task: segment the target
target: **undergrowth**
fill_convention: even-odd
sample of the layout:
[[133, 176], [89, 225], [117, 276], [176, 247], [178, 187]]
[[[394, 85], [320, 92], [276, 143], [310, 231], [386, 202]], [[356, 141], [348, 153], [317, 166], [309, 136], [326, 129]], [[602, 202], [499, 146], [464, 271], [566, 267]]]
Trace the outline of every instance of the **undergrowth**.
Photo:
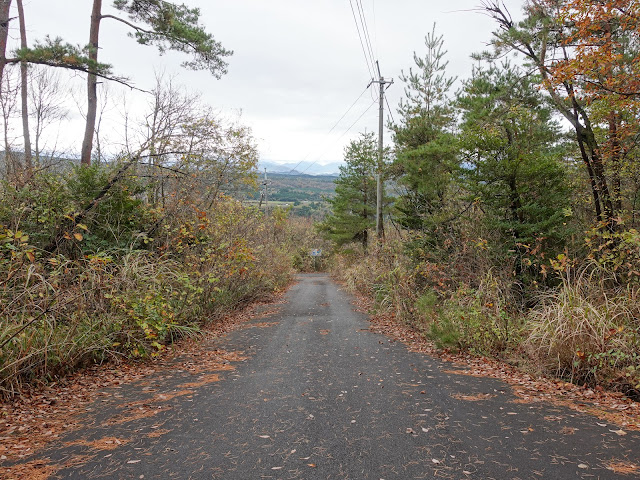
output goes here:
[[[524, 304], [520, 284], [508, 270], [488, 267], [463, 281], [459, 278], [446, 284], [424, 279], [425, 265], [403, 254], [401, 242], [392, 240], [372, 248], [368, 254], [351, 247], [343, 247], [334, 260], [332, 272], [351, 289], [373, 299], [375, 312], [386, 314], [412, 327], [443, 350], [468, 352], [500, 359], [517, 364], [529, 371], [556, 376], [578, 384], [601, 385], [619, 390], [634, 397], [640, 392], [640, 291], [634, 284], [619, 285], [601, 264], [590, 264], [577, 273], [568, 266], [558, 272], [558, 281], [550, 282], [551, 286], [541, 286]], [[442, 276], [439, 269], [429, 265], [428, 270]]]
[[107, 194], [92, 208], [86, 207], [114, 173], [104, 166], [74, 171], [68, 178], [42, 175], [20, 188], [5, 184], [0, 187], [0, 398], [18, 394], [24, 386], [52, 381], [84, 366], [123, 358], [144, 359], [159, 355], [168, 344], [182, 337], [197, 334], [200, 329], [242, 304], [265, 297], [284, 287], [290, 281], [293, 253], [297, 246], [286, 240], [296, 228], [288, 223], [286, 212], [267, 218], [255, 209], [248, 208], [229, 198], [220, 195], [209, 209], [174, 195], [162, 208], [143, 201], [144, 187], [140, 180], [129, 178], [112, 186]]

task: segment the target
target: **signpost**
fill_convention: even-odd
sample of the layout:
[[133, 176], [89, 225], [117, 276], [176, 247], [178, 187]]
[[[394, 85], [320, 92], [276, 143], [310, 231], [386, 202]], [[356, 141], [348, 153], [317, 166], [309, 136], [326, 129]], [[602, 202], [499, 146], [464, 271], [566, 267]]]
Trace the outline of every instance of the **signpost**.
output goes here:
[[314, 270], [317, 271], [317, 258], [322, 256], [322, 250], [320, 249], [313, 249], [311, 252], [311, 256], [313, 257], [314, 261]]

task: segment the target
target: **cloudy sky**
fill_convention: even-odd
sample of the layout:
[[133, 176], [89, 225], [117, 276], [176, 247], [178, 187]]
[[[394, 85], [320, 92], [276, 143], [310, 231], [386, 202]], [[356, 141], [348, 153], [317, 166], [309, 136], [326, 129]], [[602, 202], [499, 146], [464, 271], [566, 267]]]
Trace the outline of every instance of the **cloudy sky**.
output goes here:
[[[154, 84], [154, 70], [178, 74], [178, 81], [193, 90], [200, 91], [207, 103], [221, 109], [224, 115], [242, 115], [242, 122], [250, 126], [258, 142], [261, 159], [282, 162], [315, 161], [322, 164], [340, 160], [345, 144], [363, 131], [377, 131], [377, 109], [374, 105], [353, 125], [375, 100], [375, 88], [362, 95], [349, 114], [329, 133], [330, 129], [363, 92], [371, 77], [366, 64], [349, 0], [183, 0], [186, 4], [201, 8], [202, 22], [223, 46], [235, 52], [229, 59], [229, 73], [218, 81], [205, 72], [192, 72], [179, 69], [180, 55], [170, 54], [161, 58], [153, 48], [139, 46], [126, 35], [126, 27], [110, 20], [103, 21], [101, 32], [101, 60], [112, 64], [117, 73], [128, 77], [141, 89], [151, 89]], [[477, 11], [480, 0], [362, 0], [374, 54], [379, 61], [383, 77], [396, 80], [387, 92], [389, 104], [394, 111], [404, 90], [397, 76], [413, 65], [413, 52], [424, 55], [424, 38], [436, 22], [436, 32], [445, 36], [451, 76], [468, 77], [472, 66], [470, 54], [485, 49], [494, 26], [490, 20]], [[60, 36], [72, 43], [87, 44], [92, 0], [24, 0], [29, 40], [42, 39], [45, 35]], [[79, 111], [71, 114], [73, 121], [62, 130], [60, 142], [80, 145], [81, 117]], [[506, 5], [515, 16], [519, 14], [524, 0], [505, 0]], [[110, 128], [117, 130], [120, 120], [118, 108], [110, 111]], [[131, 105], [144, 104], [143, 94], [131, 94], [128, 101]], [[113, 13], [110, 0], [104, 0], [104, 13]]]

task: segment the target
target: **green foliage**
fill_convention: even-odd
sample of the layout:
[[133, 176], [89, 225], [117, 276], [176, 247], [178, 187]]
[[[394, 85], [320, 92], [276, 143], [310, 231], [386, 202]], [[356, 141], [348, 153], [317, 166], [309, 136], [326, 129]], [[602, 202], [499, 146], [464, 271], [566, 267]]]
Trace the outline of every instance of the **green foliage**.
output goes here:
[[405, 84], [405, 99], [401, 100], [398, 110], [400, 118], [397, 124], [391, 125], [396, 145], [396, 158], [393, 168], [402, 191], [396, 207], [400, 213], [399, 220], [404, 227], [432, 235], [436, 242], [437, 231], [450, 215], [452, 186], [457, 174], [458, 165], [456, 140], [452, 133], [454, 122], [454, 112], [448, 98], [448, 92], [455, 80], [446, 76], [448, 62], [444, 60], [447, 52], [443, 49], [444, 41], [442, 36], [437, 36], [434, 30], [424, 38], [427, 52], [424, 60], [414, 53], [414, 60], [418, 71], [409, 70], [408, 74], [402, 74], [401, 79]]
[[16, 54], [18, 59], [28, 63], [39, 64], [87, 72], [94, 72], [102, 76], [111, 76], [111, 65], [97, 62], [89, 58], [90, 46], [83, 47], [75, 46], [65, 42], [59, 37], [52, 39], [48, 36], [42, 41], [35, 41], [33, 48], [24, 48], [17, 50]]
[[336, 187], [336, 196], [329, 200], [332, 212], [325, 220], [320, 227], [330, 238], [339, 245], [359, 240], [366, 249], [368, 242], [368, 230], [375, 225], [376, 205], [376, 183], [375, 176], [377, 169], [377, 146], [373, 133], [361, 134], [360, 139], [351, 142], [345, 149], [345, 165], [340, 167], [340, 177], [335, 181]]
[[[81, 233], [82, 239], [78, 245], [85, 254], [113, 250], [126, 250], [132, 247], [140, 247], [139, 241], [144, 238], [139, 237], [155, 220], [153, 214], [143, 203], [141, 199], [144, 187], [136, 177], [127, 177], [113, 186], [95, 207], [91, 209], [79, 228], [77, 222], [73, 221], [71, 233]], [[73, 220], [78, 213], [86, 209], [102, 190], [114, 173], [114, 169], [95, 165], [87, 167], [75, 167], [66, 185], [71, 209], [64, 213]]]
[[[535, 78], [528, 77], [508, 63], [475, 68], [473, 77], [464, 84], [463, 92], [458, 101], [462, 114], [460, 143], [465, 160], [462, 171], [471, 200], [481, 203], [485, 214], [482, 218], [490, 228], [501, 232], [502, 254], [510, 252], [522, 255], [522, 245], [533, 245], [543, 238], [545, 253], [552, 255], [562, 251], [569, 233], [567, 214], [569, 210], [568, 171], [562, 164], [563, 150], [559, 144], [558, 128], [535, 85]], [[522, 270], [518, 259], [516, 269]]]
[[[276, 210], [268, 220], [261, 213], [222, 196], [211, 210], [202, 210], [182, 199], [175, 203], [167, 203], [165, 211], [155, 211], [142, 201], [145, 191], [137, 178], [131, 177], [115, 181], [111, 167], [93, 166], [70, 171], [67, 178], [39, 175], [22, 188], [3, 184], [0, 193], [0, 305], [0, 395], [13, 395], [24, 384], [55, 379], [85, 365], [125, 357], [137, 359], [158, 355], [170, 343], [183, 336], [197, 333], [200, 327], [219, 318], [240, 305], [269, 295], [286, 285], [290, 279], [293, 251], [301, 245], [285, 241], [289, 227], [288, 212]], [[44, 250], [52, 244], [53, 251]]]
[[150, 30], [137, 27], [132, 35], [141, 45], [155, 45], [162, 54], [169, 50], [190, 54], [194, 57], [190, 61], [183, 62], [183, 66], [195, 70], [207, 70], [218, 79], [226, 72], [227, 63], [222, 59], [234, 53], [225, 49], [199, 24], [200, 12], [198, 8], [190, 8], [183, 4], [178, 5], [172, 2], [155, 0], [114, 0], [114, 7], [128, 14], [132, 21], [136, 21], [148, 26]]
[[607, 231], [601, 228], [593, 228], [588, 232], [585, 241], [589, 250], [588, 258], [601, 268], [611, 274], [620, 284], [637, 284], [640, 279], [640, 233], [634, 228], [613, 232]]

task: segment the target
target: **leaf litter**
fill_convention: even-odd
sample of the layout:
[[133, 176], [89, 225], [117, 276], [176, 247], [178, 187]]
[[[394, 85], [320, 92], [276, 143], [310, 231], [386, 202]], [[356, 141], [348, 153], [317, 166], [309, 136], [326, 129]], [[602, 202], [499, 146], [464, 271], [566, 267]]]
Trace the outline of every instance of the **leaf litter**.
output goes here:
[[580, 386], [557, 379], [540, 376], [536, 377], [505, 363], [485, 357], [476, 357], [468, 353], [460, 353], [456, 354], [438, 349], [417, 330], [396, 320], [394, 314], [371, 314], [373, 303], [362, 295], [356, 294], [355, 306], [360, 311], [368, 314], [370, 319], [369, 331], [385, 335], [393, 341], [402, 342], [410, 351], [432, 356], [453, 364], [454, 368], [442, 370], [443, 373], [500, 379], [511, 385], [513, 392], [519, 398], [513, 403], [534, 403], [543, 402], [570, 408], [581, 413], [586, 413], [629, 430], [640, 431], [640, 404], [618, 392], [607, 391], [601, 388], [592, 389], [585, 386]]
[[[107, 394], [106, 389], [118, 389], [131, 384], [145, 385], [145, 379], [161, 372], [171, 376], [178, 367], [193, 373], [233, 370], [232, 362], [240, 362], [249, 358], [242, 352], [229, 352], [212, 347], [217, 338], [244, 327], [250, 321], [270, 314], [264, 309], [284, 302], [284, 290], [268, 301], [257, 302], [218, 320], [212, 325], [206, 328], [198, 338], [188, 338], [169, 346], [160, 358], [145, 363], [128, 361], [116, 364], [96, 365], [46, 385], [39, 385], [24, 390], [21, 395], [0, 403], [0, 478], [41, 480], [48, 478], [60, 469], [85, 462], [91, 457], [77, 456], [63, 465], [50, 465], [48, 459], [6, 465], [30, 457], [48, 444], [59, 440], [62, 436], [85, 426], [87, 420], [84, 416], [97, 410], [95, 406], [96, 398], [102, 397], [101, 402], [119, 404], [123, 395], [116, 393]], [[201, 376], [197, 381], [181, 385], [183, 390], [159, 394], [141, 404], [131, 403], [128, 411], [110, 418], [110, 424], [124, 423], [137, 419], [150, 417], [171, 407], [157, 404], [186, 394], [189, 387], [194, 388], [219, 380], [215, 374]], [[168, 431], [158, 430], [148, 436], [160, 436]], [[146, 386], [141, 392], [155, 392], [153, 388]], [[100, 447], [104, 445], [86, 445]]]

